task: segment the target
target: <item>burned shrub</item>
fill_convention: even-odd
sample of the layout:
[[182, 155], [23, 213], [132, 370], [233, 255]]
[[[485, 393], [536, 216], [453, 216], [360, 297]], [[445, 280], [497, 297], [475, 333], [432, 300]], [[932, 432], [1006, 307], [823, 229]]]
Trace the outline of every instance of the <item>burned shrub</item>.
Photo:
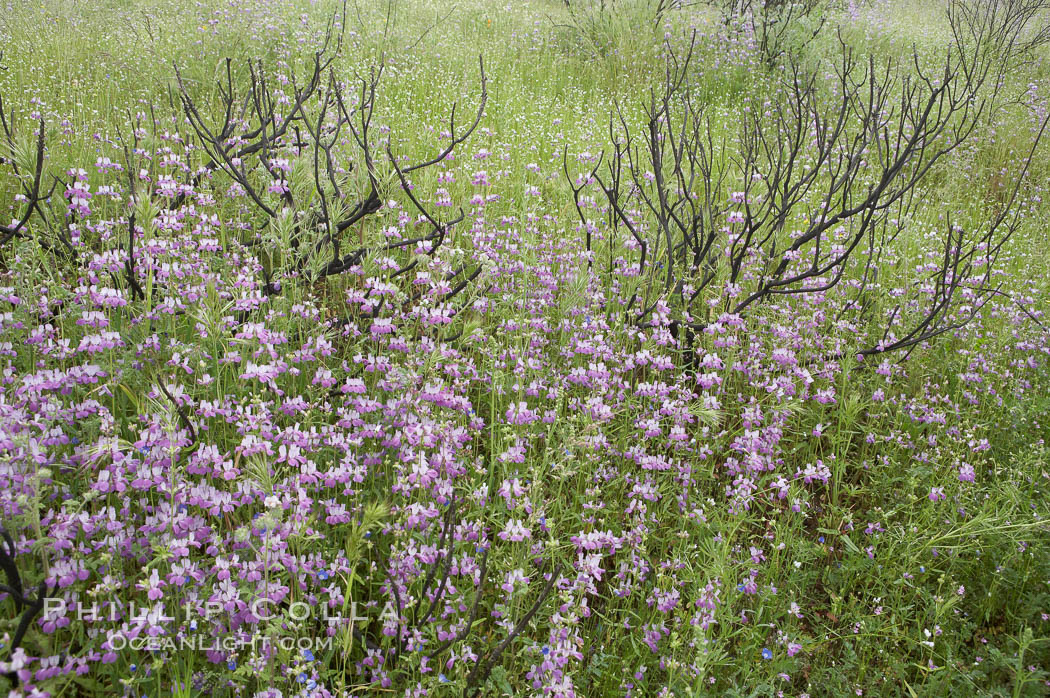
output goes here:
[[[581, 205], [581, 194], [592, 181], [607, 203], [611, 245], [622, 239], [633, 253], [636, 289], [624, 308], [628, 322], [637, 326], [665, 325], [682, 343], [690, 361], [696, 334], [710, 325], [712, 311], [739, 316], [776, 297], [827, 292], [848, 277], [860, 300], [848, 306], [863, 316], [872, 310], [868, 288], [877, 279], [884, 254], [903, 232], [907, 220], [923, 206], [921, 188], [936, 164], [970, 138], [992, 108], [1000, 104], [1003, 51], [984, 46], [1018, 46], [1020, 26], [999, 22], [960, 24], [960, 14], [948, 14], [957, 37], [938, 68], [925, 67], [916, 53], [905, 61], [861, 60], [840, 36], [838, 62], [830, 74], [822, 76], [791, 56], [775, 82], [776, 98], [747, 108], [734, 146], [716, 134], [702, 104], [693, 97], [689, 78], [696, 37], [681, 52], [668, 47], [663, 79], [645, 101], [642, 128], [634, 128], [619, 105], [610, 119], [610, 139], [615, 145], [589, 173], [573, 180], [564, 162], [589, 253], [596, 224]], [[1004, 202], [977, 231], [947, 223], [938, 263], [889, 310], [881, 340], [859, 351], [863, 355], [910, 348], [965, 324], [996, 291], [990, 284], [994, 262], [1018, 225], [1014, 204], [1033, 152], [1043, 132], [1040, 128], [1027, 159], [1015, 174]]]

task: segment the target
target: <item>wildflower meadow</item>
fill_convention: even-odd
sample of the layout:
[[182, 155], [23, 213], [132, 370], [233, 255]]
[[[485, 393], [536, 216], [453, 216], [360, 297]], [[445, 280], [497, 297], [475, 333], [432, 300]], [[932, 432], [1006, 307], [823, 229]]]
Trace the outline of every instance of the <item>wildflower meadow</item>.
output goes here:
[[625, 696], [1050, 696], [1050, 67], [1050, 1], [1021, 0], [0, 0], [0, 692], [10, 697]]

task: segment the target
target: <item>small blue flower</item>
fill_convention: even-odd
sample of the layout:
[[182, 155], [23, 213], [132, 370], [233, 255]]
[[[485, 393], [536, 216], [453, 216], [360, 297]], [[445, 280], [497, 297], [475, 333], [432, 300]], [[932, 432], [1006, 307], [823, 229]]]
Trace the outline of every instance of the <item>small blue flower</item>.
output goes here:
[[742, 592], [744, 591], [745, 587], [743, 583], [741, 583], [737, 585], [737, 591]]
[[131, 672], [135, 672], [137, 669], [137, 665], [135, 664], [131, 664], [129, 668]]
[[227, 665], [229, 670], [232, 671], [236, 670], [237, 664], [235, 660], [230, 660]]
[[438, 677], [439, 682], [442, 683], [447, 683], [448, 679], [445, 674], [441, 673], [440, 673]]
[[925, 568], [924, 566], [920, 566], [920, 568], [919, 568], [921, 573], [925, 573]]
[[303, 672], [298, 675], [297, 680], [300, 683], [305, 683], [308, 679], [308, 675], [304, 672]]
[[324, 571], [323, 569], [318, 571], [317, 575], [319, 579], [323, 581], [328, 579], [329, 578], [329, 574], [325, 569]]
[[370, 538], [372, 534], [371, 531], [366, 531], [364, 535], [364, 536], [366, 539]]
[[547, 646], [543, 646], [542, 650], [541, 650], [543, 655], [545, 656], [549, 655], [551, 649]]
[[825, 540], [824, 536], [819, 536], [818, 538], [818, 542], [822, 544], [826, 541]]
[[307, 649], [303, 649], [303, 657], [305, 661], [310, 662], [314, 661], [315, 657], [311, 650]]
[[769, 660], [773, 658], [773, 652], [768, 648], [763, 648], [761, 654], [764, 659]]

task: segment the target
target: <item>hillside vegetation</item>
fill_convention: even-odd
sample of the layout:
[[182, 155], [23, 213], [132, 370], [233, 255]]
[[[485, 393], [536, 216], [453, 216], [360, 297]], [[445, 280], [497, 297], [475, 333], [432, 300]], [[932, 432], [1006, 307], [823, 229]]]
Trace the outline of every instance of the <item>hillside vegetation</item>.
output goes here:
[[0, 689], [21, 696], [1035, 696], [1050, 691], [1050, 255], [1049, 18], [1040, 0], [913, 2], [598, 0], [354, 0], [46, 0], [0, 4]]

